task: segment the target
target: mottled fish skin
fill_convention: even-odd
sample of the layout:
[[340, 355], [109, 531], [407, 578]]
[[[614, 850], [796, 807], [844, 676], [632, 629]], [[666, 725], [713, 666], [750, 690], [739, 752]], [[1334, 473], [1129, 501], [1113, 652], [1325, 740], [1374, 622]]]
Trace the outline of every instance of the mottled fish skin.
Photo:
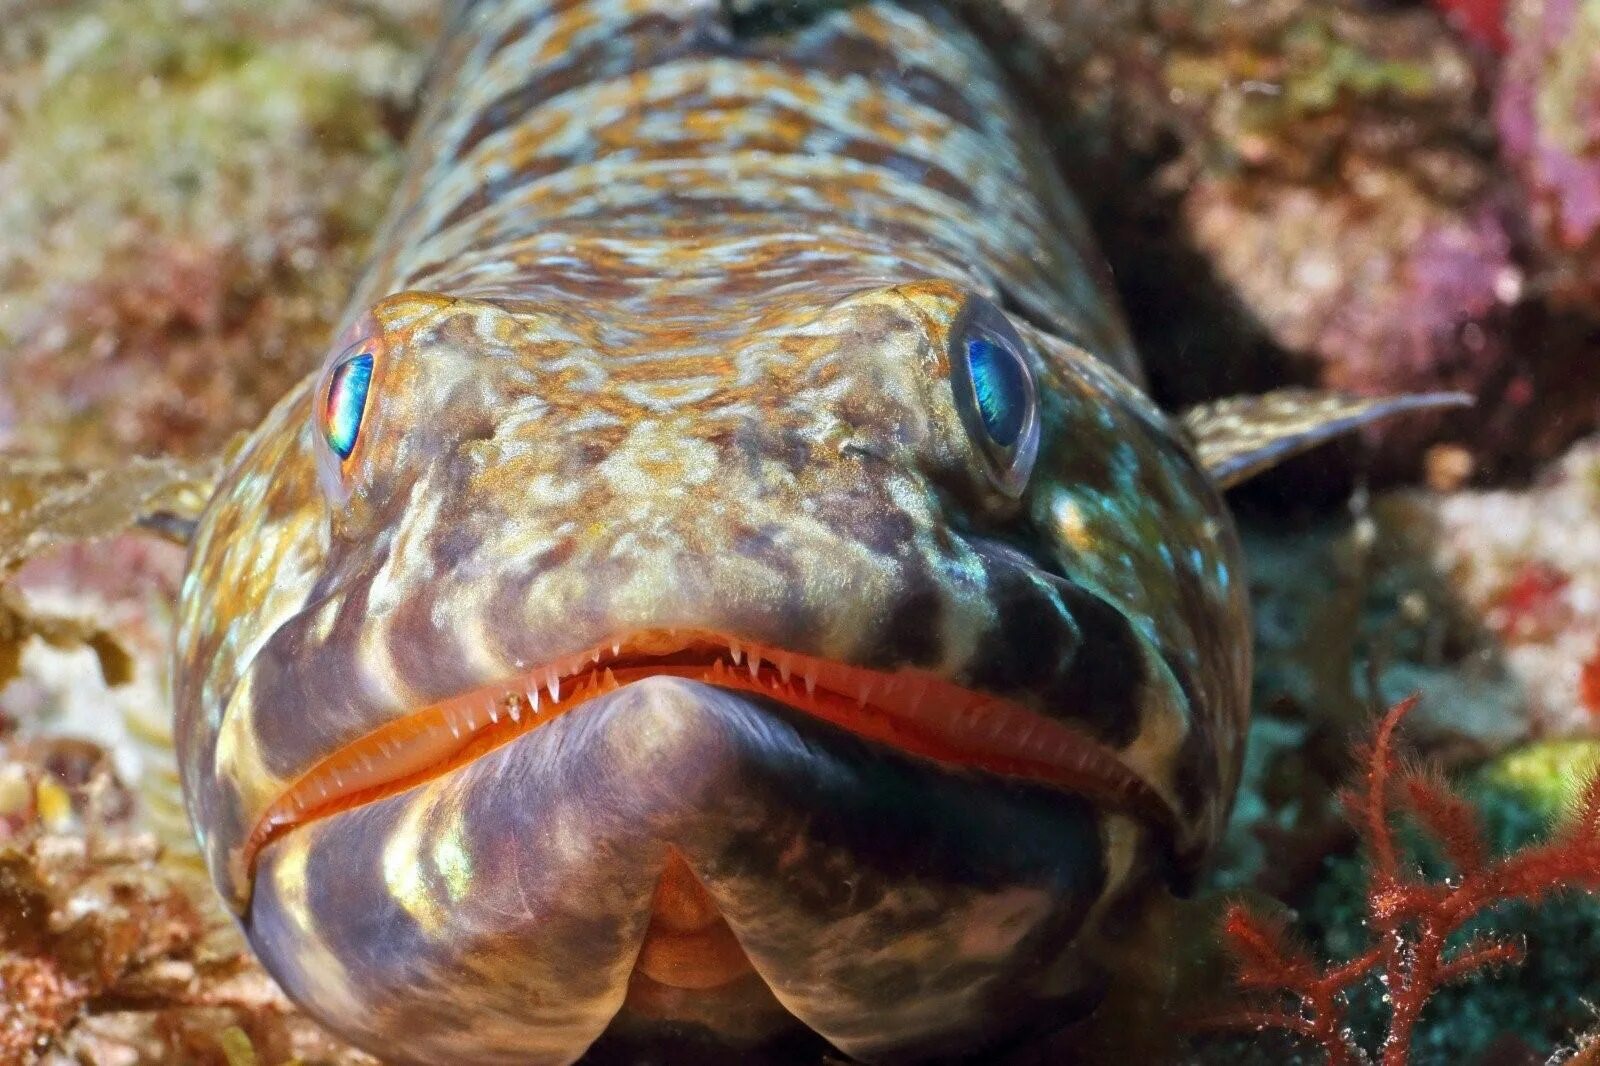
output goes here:
[[[968, 1053], [1064, 1022], [1093, 998], [1088, 953], [1121, 903], [1203, 856], [1222, 828], [1236, 783], [1248, 708], [1249, 632], [1238, 545], [1226, 510], [1183, 433], [1153, 405], [1081, 218], [985, 47], [942, 6], [868, 1], [834, 8], [785, 33], [739, 37], [718, 0], [511, 0], [463, 5], [441, 45], [392, 214], [329, 359], [365, 338], [377, 360], [360, 444], [345, 467], [330, 461], [312, 418], [328, 367], [281, 400], [233, 464], [200, 523], [183, 589], [176, 671], [179, 754], [188, 806], [214, 879], [264, 961], [296, 1001], [338, 1033], [396, 1062], [572, 1063], [596, 1041], [643, 1040], [685, 1027], [746, 1050], [793, 1024], [868, 1062]], [[666, 676], [623, 687], [419, 787], [296, 828], [268, 844], [252, 874], [242, 850], [265, 809], [323, 757], [418, 709], [631, 632], [696, 628], [874, 670], [918, 667], [1074, 724], [1119, 754], [1176, 813], [1167, 825], [1053, 787], [902, 754], [760, 697]], [[1039, 392], [1040, 454], [1019, 499], [996, 491], [952, 397], [951, 334], [980, 298], [1004, 308], [1026, 341]], [[642, 1011], [628, 991], [658, 881], [671, 855], [686, 860], [760, 975], [740, 994]]]

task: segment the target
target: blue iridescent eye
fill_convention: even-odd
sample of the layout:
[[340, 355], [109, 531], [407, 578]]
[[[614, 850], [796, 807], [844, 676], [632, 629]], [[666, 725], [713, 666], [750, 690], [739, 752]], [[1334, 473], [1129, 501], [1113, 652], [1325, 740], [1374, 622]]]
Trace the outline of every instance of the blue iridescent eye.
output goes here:
[[348, 459], [355, 447], [361, 426], [373, 369], [373, 355], [367, 351], [339, 363], [332, 371], [324, 408], [324, 432], [329, 445], [341, 460]]
[[975, 401], [984, 426], [991, 441], [1003, 448], [1013, 447], [1020, 437], [1028, 414], [1030, 394], [1024, 368], [1017, 356], [986, 336], [969, 336], [966, 342], [966, 353]]
[[1039, 448], [1037, 393], [1026, 345], [1005, 314], [991, 302], [973, 296], [953, 331], [950, 358], [956, 405], [968, 434], [984, 461], [991, 484], [1009, 496], [1018, 496], [1026, 486]]

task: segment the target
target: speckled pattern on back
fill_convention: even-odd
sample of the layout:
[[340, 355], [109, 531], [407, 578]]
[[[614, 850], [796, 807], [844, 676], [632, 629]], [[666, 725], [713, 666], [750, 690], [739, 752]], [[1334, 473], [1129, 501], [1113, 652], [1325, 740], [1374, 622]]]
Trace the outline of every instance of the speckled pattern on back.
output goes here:
[[[1062, 1022], [1094, 979], [1081, 956], [1120, 901], [1205, 852], [1221, 829], [1236, 781], [1248, 702], [1249, 636], [1237, 545], [1221, 501], [1180, 434], [1141, 392], [1137, 362], [1078, 213], [985, 46], [938, 3], [835, 4], [783, 31], [740, 35], [717, 0], [511, 0], [462, 6], [439, 50], [401, 188], [330, 360], [354, 337], [378, 352], [361, 440], [347, 465], [319, 468], [313, 401], [326, 369], [283, 399], [234, 463], [201, 523], [183, 592], [176, 671], [180, 757], [189, 807], [216, 882], [288, 993], [337, 1032], [398, 1062], [574, 1062], [597, 1038], [651, 1040], [654, 1024], [623, 1003], [667, 849], [686, 857], [763, 979], [753, 998], [854, 1055], [879, 1062], [966, 1051]], [[1075, 724], [1117, 751], [1178, 813], [1161, 828], [1052, 788], [903, 755], [749, 696], [664, 678], [627, 687], [413, 790], [297, 829], [267, 847], [251, 880], [239, 851], [267, 805], [324, 756], [417, 709], [632, 631], [699, 628], [875, 670], [916, 666]], [[1039, 391], [1040, 455], [1020, 499], [997, 493], [955, 406], [950, 339], [974, 298], [1002, 306], [1026, 340]], [[687, 1005], [681, 1018], [732, 1044], [758, 1042], [747, 1002], [733, 1012]]]

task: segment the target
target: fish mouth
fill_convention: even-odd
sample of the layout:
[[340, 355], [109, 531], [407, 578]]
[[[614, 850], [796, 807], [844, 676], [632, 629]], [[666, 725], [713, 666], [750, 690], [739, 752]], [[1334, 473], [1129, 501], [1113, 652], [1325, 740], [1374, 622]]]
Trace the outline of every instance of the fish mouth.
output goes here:
[[251, 877], [262, 849], [294, 828], [379, 801], [446, 774], [600, 697], [653, 677], [681, 678], [770, 699], [871, 741], [943, 764], [1015, 777], [1086, 796], [1105, 809], [1121, 810], [1168, 828], [1176, 824], [1176, 814], [1160, 793], [1111, 749], [1078, 728], [1006, 698], [970, 690], [926, 669], [875, 670], [700, 629], [649, 629], [620, 637], [428, 706], [379, 727], [321, 759], [277, 796], [258, 818], [238, 857]]

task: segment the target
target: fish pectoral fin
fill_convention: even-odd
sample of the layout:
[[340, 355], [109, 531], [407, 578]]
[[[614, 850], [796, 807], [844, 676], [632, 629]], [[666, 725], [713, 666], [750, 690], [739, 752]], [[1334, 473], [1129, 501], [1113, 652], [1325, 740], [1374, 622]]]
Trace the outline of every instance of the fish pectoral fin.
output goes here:
[[1224, 488], [1229, 488], [1319, 444], [1387, 418], [1407, 412], [1466, 406], [1475, 401], [1468, 393], [1448, 392], [1369, 397], [1303, 388], [1288, 388], [1257, 395], [1230, 397], [1199, 405], [1182, 413], [1180, 420], [1192, 439], [1204, 469]]

